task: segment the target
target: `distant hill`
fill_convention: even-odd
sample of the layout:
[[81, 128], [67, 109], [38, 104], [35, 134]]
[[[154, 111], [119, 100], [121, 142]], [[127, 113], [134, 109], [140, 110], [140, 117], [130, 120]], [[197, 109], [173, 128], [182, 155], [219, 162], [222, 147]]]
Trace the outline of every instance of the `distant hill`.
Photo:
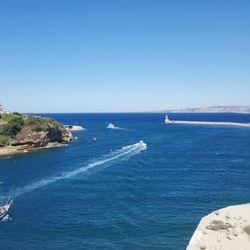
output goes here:
[[163, 112], [170, 113], [250, 113], [250, 106], [212, 106], [210, 107], [191, 108], [182, 109], [170, 110], [163, 111]]

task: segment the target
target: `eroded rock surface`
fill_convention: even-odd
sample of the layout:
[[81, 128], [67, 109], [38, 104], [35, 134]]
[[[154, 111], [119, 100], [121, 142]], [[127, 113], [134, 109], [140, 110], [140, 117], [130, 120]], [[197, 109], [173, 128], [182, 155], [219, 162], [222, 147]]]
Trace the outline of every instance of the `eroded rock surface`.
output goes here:
[[221, 209], [210, 214], [202, 218], [189, 243], [186, 250], [202, 250], [200, 249], [209, 250], [246, 250], [250, 249], [250, 204], [243, 204], [245, 205], [232, 206]]

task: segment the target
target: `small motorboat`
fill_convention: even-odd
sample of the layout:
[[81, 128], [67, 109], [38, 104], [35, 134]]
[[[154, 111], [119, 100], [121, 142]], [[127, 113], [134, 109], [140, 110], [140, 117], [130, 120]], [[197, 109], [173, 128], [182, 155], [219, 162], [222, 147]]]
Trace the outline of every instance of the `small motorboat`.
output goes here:
[[107, 128], [112, 129], [117, 128], [113, 125], [115, 124], [109, 123], [109, 126], [108, 124]]
[[5, 204], [6, 205], [0, 205], [0, 219], [3, 219], [8, 213], [10, 208], [13, 203], [13, 200], [10, 199], [10, 196], [9, 198]]
[[143, 142], [145, 141], [141, 140], [140, 140], [138, 144], [140, 147], [146, 149], [147, 148], [147, 144]]

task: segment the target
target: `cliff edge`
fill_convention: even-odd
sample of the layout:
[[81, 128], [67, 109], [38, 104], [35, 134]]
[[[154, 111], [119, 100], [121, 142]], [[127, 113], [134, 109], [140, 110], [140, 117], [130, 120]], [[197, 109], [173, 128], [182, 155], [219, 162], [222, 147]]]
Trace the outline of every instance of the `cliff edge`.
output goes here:
[[231, 206], [218, 210], [202, 218], [190, 241], [188, 246], [186, 250], [226, 250], [245, 250], [250, 249], [250, 204], [242, 204], [244, 205]]

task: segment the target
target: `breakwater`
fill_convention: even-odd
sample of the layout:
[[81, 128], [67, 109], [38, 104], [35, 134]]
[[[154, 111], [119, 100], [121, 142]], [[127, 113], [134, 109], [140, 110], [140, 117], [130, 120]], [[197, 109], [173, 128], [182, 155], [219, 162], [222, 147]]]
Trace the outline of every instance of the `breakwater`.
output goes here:
[[165, 122], [165, 124], [182, 124], [199, 125], [212, 125], [229, 126], [235, 126], [246, 127], [250, 127], [250, 123], [246, 123], [230, 122], [219, 122], [203, 121], [190, 121], [176, 120], [174, 121], [166, 119]]

